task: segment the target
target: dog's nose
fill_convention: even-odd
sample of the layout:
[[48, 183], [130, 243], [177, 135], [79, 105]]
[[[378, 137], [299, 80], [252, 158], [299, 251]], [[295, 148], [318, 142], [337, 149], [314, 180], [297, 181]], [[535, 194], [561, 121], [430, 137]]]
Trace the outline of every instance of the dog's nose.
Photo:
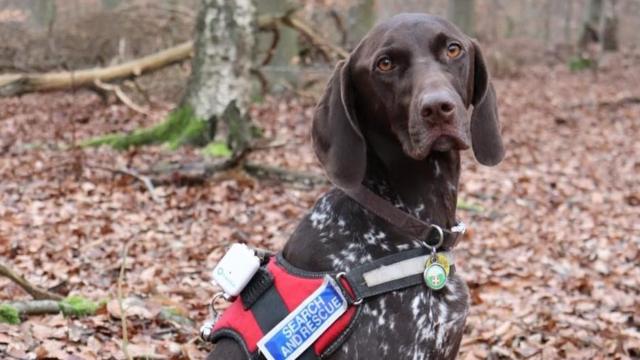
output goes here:
[[454, 118], [455, 106], [453, 102], [447, 94], [442, 92], [434, 93], [423, 96], [421, 102], [420, 113], [423, 119], [428, 122], [433, 124], [442, 122], [447, 123], [451, 122]]

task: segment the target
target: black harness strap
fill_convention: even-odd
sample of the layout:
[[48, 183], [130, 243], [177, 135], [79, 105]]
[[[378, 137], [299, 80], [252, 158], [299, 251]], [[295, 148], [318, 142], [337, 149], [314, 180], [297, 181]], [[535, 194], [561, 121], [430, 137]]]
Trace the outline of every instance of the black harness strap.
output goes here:
[[[398, 279], [389, 281], [375, 286], [369, 287], [364, 278], [364, 274], [370, 271], [394, 264], [402, 261], [431, 254], [431, 250], [424, 248], [418, 248], [416, 249], [404, 251], [383, 257], [366, 264], [356, 267], [344, 275], [355, 296], [355, 301], [383, 294], [389, 292], [424, 284], [424, 279], [422, 273], [415, 274]], [[455, 266], [451, 264], [450, 274], [455, 273]]]
[[424, 283], [421, 274], [414, 275], [385, 283], [372, 287], [368, 287], [363, 276], [365, 273], [378, 268], [412, 258], [428, 254], [430, 252], [425, 248], [419, 248], [417, 249], [405, 251], [387, 256], [357, 267], [346, 273], [346, 278], [354, 293], [356, 299], [363, 299], [388, 292], [418, 285]]

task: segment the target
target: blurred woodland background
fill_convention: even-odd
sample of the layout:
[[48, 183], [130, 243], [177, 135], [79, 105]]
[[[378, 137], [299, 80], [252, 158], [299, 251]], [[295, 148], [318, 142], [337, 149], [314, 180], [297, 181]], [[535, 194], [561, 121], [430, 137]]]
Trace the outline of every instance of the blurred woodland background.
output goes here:
[[237, 242], [274, 250], [280, 249], [300, 218], [329, 186], [313, 155], [308, 137], [313, 108], [337, 60], [345, 57], [376, 22], [400, 12], [426, 12], [447, 17], [478, 39], [489, 64], [499, 98], [507, 158], [497, 168], [483, 168], [465, 153], [458, 212], [471, 229], [458, 249], [459, 271], [470, 286], [472, 304], [460, 359], [640, 359], [640, 89], [640, 0], [327, 0], [323, 1], [139, 0], [0, 0], [0, 359], [201, 359], [212, 346], [199, 341], [196, 329], [209, 316], [208, 303], [216, 289], [208, 274], [229, 244]]

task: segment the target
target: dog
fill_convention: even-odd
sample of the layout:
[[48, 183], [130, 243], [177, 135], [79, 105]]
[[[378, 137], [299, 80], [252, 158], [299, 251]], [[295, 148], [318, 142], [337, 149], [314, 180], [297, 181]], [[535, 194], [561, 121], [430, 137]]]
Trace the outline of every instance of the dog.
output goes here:
[[[284, 248], [283, 256], [292, 265], [310, 271], [344, 271], [387, 255], [422, 246], [420, 240], [408, 237], [401, 230], [367, 210], [347, 195], [347, 191], [362, 184], [400, 209], [422, 220], [448, 227], [456, 224], [456, 206], [460, 169], [460, 152], [471, 148], [478, 162], [489, 167], [498, 164], [504, 157], [495, 93], [479, 45], [443, 18], [422, 14], [400, 14], [376, 25], [345, 60], [338, 63], [315, 112], [311, 131], [314, 150], [328, 177], [337, 187], [324, 194], [299, 224]], [[453, 359], [457, 356], [469, 307], [467, 287], [458, 275], [452, 274], [442, 290], [432, 292], [421, 285], [367, 299], [347, 341], [327, 359]], [[243, 359], [245, 355], [234, 341], [222, 339], [209, 355], [210, 359]]]

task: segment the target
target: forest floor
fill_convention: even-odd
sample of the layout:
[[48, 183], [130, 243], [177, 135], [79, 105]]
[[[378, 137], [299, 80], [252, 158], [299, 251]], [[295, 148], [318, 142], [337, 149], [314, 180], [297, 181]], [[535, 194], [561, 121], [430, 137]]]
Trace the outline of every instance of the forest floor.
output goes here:
[[[137, 114], [120, 104], [106, 104], [90, 92], [37, 94], [0, 100], [0, 262], [6, 263], [33, 283], [58, 292], [107, 301], [94, 316], [78, 318], [59, 315], [33, 316], [18, 325], [0, 324], [0, 358], [122, 359], [122, 330], [116, 293], [119, 279], [127, 312], [128, 351], [133, 357], [200, 359], [210, 347], [197, 339], [197, 328], [209, 316], [207, 304], [217, 289], [211, 284], [210, 271], [228, 244], [241, 241], [256, 246], [279, 250], [300, 218], [327, 187], [306, 188], [254, 179], [238, 171], [221, 173], [203, 184], [156, 186], [153, 199], [141, 180], [117, 172], [124, 168], [141, 170], [159, 162], [197, 161], [201, 157], [195, 149], [170, 150], [157, 146], [122, 152], [106, 149], [81, 149], [71, 146], [79, 140], [108, 132], [129, 130], [161, 120], [172, 104], [158, 104], [149, 116]], [[472, 305], [461, 350], [460, 359], [619, 359], [640, 358], [640, 103], [620, 100], [637, 94], [640, 66], [627, 66], [594, 75], [590, 72], [572, 73], [562, 69], [533, 68], [516, 78], [496, 81], [508, 155], [502, 164], [492, 169], [477, 165], [470, 154], [464, 155], [460, 195], [474, 209], [458, 211], [471, 230], [458, 247], [458, 271], [470, 286]], [[269, 99], [253, 109], [253, 116], [265, 130], [265, 137], [285, 141], [285, 145], [253, 153], [251, 161], [321, 174], [308, 140], [313, 102]], [[8, 279], [0, 278], [0, 302], [30, 299], [27, 295]], [[193, 319], [193, 325], [167, 320], [158, 314], [167, 312]], [[123, 277], [119, 277], [125, 245], [128, 249]]]

